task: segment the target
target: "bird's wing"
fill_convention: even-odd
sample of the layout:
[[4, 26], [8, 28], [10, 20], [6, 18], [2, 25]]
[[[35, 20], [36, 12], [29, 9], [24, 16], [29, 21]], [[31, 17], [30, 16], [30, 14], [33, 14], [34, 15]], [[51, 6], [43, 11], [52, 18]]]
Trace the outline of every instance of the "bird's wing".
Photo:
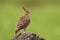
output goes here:
[[25, 17], [23, 16], [18, 20], [17, 25], [17, 26], [21, 25], [19, 26], [23, 25], [23, 22]]
[[18, 20], [18, 22], [17, 26], [27, 25], [31, 22], [30, 21], [29, 17], [23, 16]]
[[24, 21], [24, 24], [27, 25], [30, 23], [30, 18], [28, 17], [26, 17]]

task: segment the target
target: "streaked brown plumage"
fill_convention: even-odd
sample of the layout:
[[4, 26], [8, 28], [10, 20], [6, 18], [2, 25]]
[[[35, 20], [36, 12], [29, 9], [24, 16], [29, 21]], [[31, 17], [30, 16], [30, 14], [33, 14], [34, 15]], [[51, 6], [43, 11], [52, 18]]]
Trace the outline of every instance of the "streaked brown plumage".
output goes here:
[[23, 7], [23, 11], [24, 9], [22, 17], [18, 20], [16, 27], [15, 33], [18, 33], [20, 31], [18, 30], [24, 29], [25, 32], [27, 26], [29, 25], [30, 21], [30, 19], [28, 15], [30, 12], [26, 9]]

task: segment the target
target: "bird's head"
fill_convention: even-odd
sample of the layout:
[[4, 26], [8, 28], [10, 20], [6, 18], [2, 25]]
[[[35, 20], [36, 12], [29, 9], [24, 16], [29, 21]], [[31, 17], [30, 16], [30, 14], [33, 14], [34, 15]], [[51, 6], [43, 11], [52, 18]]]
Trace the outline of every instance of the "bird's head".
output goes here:
[[32, 12], [23, 7], [23, 11], [24, 9], [23, 13], [24, 15], [28, 15]]

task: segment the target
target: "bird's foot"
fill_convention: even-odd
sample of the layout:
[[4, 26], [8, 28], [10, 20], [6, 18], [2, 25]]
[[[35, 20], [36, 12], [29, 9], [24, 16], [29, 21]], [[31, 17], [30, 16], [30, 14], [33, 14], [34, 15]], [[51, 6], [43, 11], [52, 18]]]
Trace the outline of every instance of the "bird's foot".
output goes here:
[[28, 31], [23, 32], [26, 34], [27, 32]]

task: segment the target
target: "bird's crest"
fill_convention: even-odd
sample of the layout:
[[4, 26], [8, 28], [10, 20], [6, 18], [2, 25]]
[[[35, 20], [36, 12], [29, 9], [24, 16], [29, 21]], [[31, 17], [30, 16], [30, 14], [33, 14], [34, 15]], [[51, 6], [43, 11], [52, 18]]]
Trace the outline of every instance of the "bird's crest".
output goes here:
[[31, 11], [30, 11], [24, 7], [23, 6], [23, 10], [27, 12], [27, 13], [31, 13]]
[[23, 10], [25, 10], [27, 9], [23, 7]]

